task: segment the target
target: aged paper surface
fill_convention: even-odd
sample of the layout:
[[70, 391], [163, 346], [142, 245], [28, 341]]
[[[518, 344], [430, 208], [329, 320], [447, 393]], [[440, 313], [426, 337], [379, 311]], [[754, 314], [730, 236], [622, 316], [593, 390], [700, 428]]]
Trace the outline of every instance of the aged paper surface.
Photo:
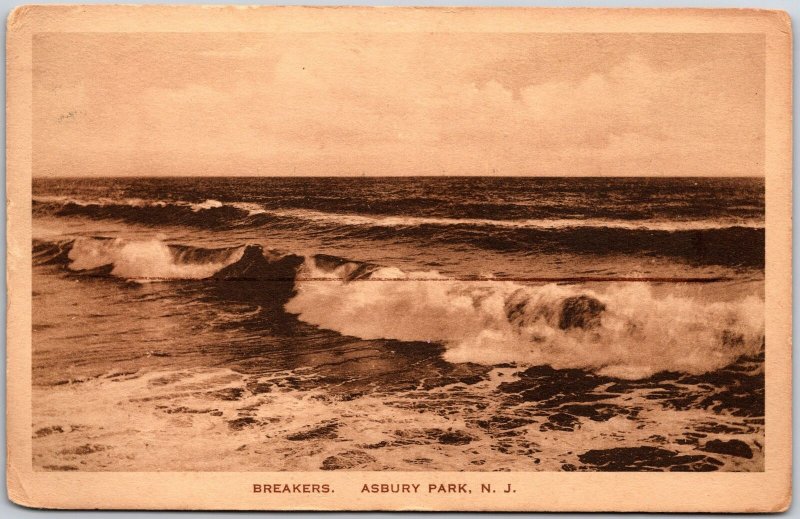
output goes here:
[[8, 490], [13, 502], [36, 507], [359, 510], [778, 511], [789, 506], [791, 458], [791, 27], [785, 13], [753, 10], [449, 9], [36, 6], [16, 9], [8, 21]]

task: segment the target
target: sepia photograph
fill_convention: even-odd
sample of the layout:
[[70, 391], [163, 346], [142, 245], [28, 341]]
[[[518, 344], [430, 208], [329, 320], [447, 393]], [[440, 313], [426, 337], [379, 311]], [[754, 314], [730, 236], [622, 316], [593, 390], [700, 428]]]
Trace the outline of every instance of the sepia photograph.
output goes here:
[[[284, 473], [316, 473], [305, 493], [328, 494], [327, 473], [764, 472], [772, 434], [766, 411], [767, 313], [768, 185], [767, 37], [763, 31], [452, 31], [438, 25], [418, 30], [386, 30], [140, 31], [41, 30], [30, 34], [29, 250], [30, 462], [34, 473], [270, 472], [247, 491], [278, 494]], [[439, 488], [420, 487], [412, 475], [384, 488], [368, 477], [353, 487], [359, 493], [495, 493], [452, 477]]]

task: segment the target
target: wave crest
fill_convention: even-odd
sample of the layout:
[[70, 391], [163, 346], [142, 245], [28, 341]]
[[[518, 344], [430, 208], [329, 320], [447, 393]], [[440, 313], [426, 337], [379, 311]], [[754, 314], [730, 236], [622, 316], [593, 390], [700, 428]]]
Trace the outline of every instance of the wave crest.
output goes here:
[[720, 230], [734, 228], [764, 229], [763, 222], [755, 219], [732, 218], [726, 219], [669, 220], [632, 220], [597, 218], [564, 218], [512, 219], [505, 220], [478, 218], [459, 218], [412, 216], [385, 216], [362, 214], [343, 214], [301, 209], [270, 210], [268, 213], [274, 216], [337, 225], [398, 228], [407, 227], [434, 226], [448, 227], [452, 226], [493, 227], [517, 229], [547, 230], [590, 229], [612, 229], [636, 231], [680, 232], [687, 231]]

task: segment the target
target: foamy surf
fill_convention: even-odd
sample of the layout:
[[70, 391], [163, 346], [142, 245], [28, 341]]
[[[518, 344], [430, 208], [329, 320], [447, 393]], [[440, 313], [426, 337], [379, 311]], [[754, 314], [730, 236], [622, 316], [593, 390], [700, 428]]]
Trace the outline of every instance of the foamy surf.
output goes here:
[[[356, 398], [337, 394], [312, 370], [298, 370], [262, 376], [249, 375], [222, 368], [184, 370], [160, 370], [131, 373], [112, 372], [78, 383], [34, 388], [33, 395], [39, 412], [33, 421], [33, 463], [36, 470], [219, 471], [315, 471], [319, 470], [482, 471], [637, 470], [762, 470], [764, 427], [745, 417], [725, 414], [709, 419], [706, 412], [689, 404], [676, 408], [666, 403], [658, 385], [636, 388], [624, 394], [599, 391], [602, 401], [587, 405], [576, 402], [519, 401], [518, 386], [535, 388], [530, 373], [496, 368], [479, 382], [437, 385], [401, 391], [378, 387]], [[747, 456], [722, 455], [698, 449], [734, 438], [745, 446]], [[677, 379], [687, 394], [704, 394], [703, 384]], [[607, 382], [590, 377], [549, 381], [609, 386]], [[452, 413], [441, 412], [443, 402], [449, 404]], [[144, 417], [131, 424], [130, 415]], [[297, 381], [303, 381], [304, 389], [296, 389]], [[181, 434], [163, 434], [177, 428]], [[610, 455], [616, 465], [606, 466]]]

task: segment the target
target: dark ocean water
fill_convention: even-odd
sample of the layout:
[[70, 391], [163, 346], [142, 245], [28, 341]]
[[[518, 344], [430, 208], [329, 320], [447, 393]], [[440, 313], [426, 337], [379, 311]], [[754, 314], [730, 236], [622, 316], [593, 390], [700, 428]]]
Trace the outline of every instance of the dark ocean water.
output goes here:
[[[41, 469], [142, 470], [247, 470], [763, 470], [763, 344], [764, 184], [762, 179], [474, 178], [142, 178], [34, 180], [33, 188], [34, 334], [35, 464]], [[164, 440], [170, 431], [181, 431], [182, 445]]]
[[[590, 263], [589, 274], [600, 264], [614, 272], [647, 271], [653, 263], [682, 263], [692, 267], [764, 267], [764, 188], [762, 179], [485, 178], [231, 178], [169, 179], [37, 180], [34, 184], [34, 215], [112, 220], [157, 227], [174, 226], [233, 234], [223, 242], [242, 237], [274, 246], [304, 244], [342, 250], [356, 250], [357, 260], [381, 262], [380, 249], [399, 247], [414, 257], [414, 265], [440, 267], [441, 259], [456, 273], [473, 268], [462, 259], [464, 253], [486, 252], [505, 256], [519, 265], [537, 257], [558, 276]], [[578, 257], [579, 266], [562, 259]]]

